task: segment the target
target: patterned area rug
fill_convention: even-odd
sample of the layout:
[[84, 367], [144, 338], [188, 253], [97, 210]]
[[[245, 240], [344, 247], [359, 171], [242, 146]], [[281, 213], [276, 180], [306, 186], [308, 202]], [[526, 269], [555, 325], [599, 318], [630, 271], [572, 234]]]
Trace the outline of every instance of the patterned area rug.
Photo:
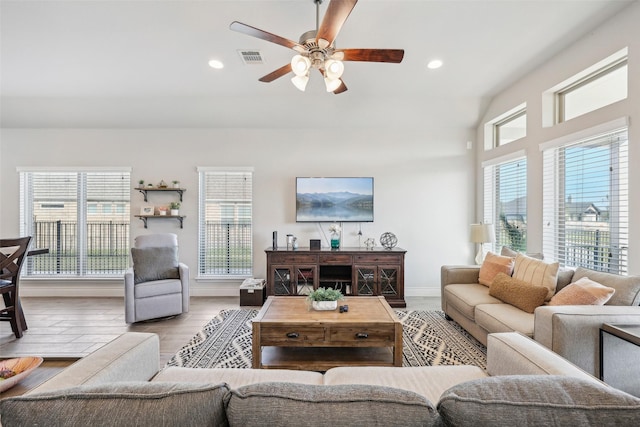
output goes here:
[[[442, 311], [418, 311], [394, 310], [403, 324], [403, 366], [466, 365], [475, 365], [486, 370], [486, 348], [455, 322], [446, 320]], [[212, 368], [216, 367], [235, 368], [251, 368], [251, 350], [252, 320], [257, 314], [259, 310], [223, 310], [215, 317], [196, 335], [166, 365], [196, 368]]]

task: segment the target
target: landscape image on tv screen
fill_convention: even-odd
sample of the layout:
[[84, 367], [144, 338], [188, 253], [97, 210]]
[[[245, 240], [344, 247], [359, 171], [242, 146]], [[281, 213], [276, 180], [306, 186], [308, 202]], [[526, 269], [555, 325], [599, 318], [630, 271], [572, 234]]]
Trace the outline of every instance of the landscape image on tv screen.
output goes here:
[[296, 184], [296, 222], [373, 222], [373, 177], [326, 178], [306, 177], [298, 177]]

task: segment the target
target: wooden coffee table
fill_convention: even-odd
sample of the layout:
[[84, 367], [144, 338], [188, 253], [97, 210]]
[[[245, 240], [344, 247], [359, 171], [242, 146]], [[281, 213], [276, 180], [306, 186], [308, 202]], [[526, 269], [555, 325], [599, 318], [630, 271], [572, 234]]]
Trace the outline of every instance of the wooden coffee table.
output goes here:
[[348, 305], [348, 312], [342, 313], [338, 310], [328, 311], [316, 311], [308, 307], [306, 297], [286, 297], [270, 296], [254, 320], [252, 326], [252, 367], [324, 371], [336, 366], [402, 366], [402, 325], [392, 309], [383, 297], [352, 297], [339, 301], [339, 305]]

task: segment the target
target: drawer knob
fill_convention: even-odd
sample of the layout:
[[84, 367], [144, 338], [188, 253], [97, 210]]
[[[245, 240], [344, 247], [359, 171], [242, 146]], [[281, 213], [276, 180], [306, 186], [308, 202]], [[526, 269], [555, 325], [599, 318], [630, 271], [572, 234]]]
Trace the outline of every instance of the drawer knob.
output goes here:
[[356, 333], [355, 336], [358, 339], [364, 339], [368, 338], [368, 334], [363, 332], [358, 332], [360, 333]]
[[290, 332], [286, 334], [287, 338], [297, 339], [299, 337], [299, 333], [295, 332]]

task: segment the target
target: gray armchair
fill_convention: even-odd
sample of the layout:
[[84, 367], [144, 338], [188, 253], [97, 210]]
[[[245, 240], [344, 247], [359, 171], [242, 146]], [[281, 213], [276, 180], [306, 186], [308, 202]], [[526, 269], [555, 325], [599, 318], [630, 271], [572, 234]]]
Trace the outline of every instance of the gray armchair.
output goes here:
[[182, 314], [188, 312], [189, 306], [189, 270], [188, 266], [178, 261], [178, 246], [177, 235], [170, 233], [163, 234], [143, 235], [135, 238], [131, 254], [133, 262], [133, 267], [127, 270], [124, 277], [125, 293], [125, 317], [126, 323], [130, 323]]

